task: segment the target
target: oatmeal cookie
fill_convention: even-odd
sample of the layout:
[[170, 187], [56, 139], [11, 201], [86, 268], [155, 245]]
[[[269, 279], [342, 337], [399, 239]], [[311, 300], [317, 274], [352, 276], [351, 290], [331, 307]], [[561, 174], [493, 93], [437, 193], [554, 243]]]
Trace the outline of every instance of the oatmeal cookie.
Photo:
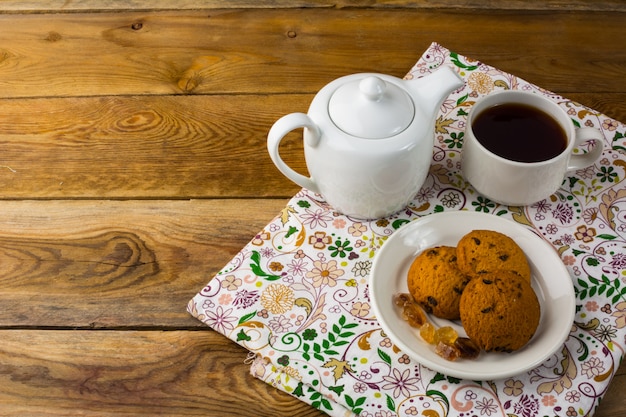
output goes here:
[[517, 245], [513, 239], [499, 232], [488, 230], [474, 230], [461, 238], [457, 245], [458, 268], [463, 272], [473, 277], [492, 272], [505, 270], [513, 272], [524, 278], [528, 282], [530, 282], [531, 274], [529, 263], [522, 249]]
[[458, 269], [456, 263], [456, 248], [447, 246], [439, 246], [424, 250], [421, 254], [416, 257], [412, 263], [408, 275], [408, 288], [415, 301], [419, 303], [425, 311], [441, 318], [455, 320], [460, 318], [459, 305], [461, 295], [470, 278]]
[[467, 284], [460, 301], [460, 313], [462, 324], [469, 338], [485, 351], [511, 352], [522, 348], [533, 336], [539, 324], [540, 316], [540, 305], [537, 297], [529, 282], [515, 273], [508, 271], [501, 271], [493, 273], [486, 273], [474, 278]]

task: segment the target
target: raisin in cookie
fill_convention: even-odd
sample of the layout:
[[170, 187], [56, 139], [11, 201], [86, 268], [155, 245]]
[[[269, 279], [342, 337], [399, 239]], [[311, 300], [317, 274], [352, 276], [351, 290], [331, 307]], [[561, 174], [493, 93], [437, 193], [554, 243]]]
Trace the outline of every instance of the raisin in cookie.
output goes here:
[[539, 324], [540, 316], [540, 305], [537, 297], [529, 282], [513, 272], [503, 271], [494, 273], [486, 273], [473, 279], [467, 284], [460, 301], [460, 313], [462, 324], [469, 338], [481, 348], [487, 351], [509, 352], [517, 350], [524, 346], [533, 336]]
[[517, 245], [513, 239], [499, 232], [488, 230], [474, 230], [461, 238], [457, 245], [458, 266], [461, 271], [473, 277], [488, 273], [502, 270], [511, 271], [525, 278], [527, 282], [530, 282], [531, 275], [530, 266], [522, 249]]
[[438, 246], [426, 250], [416, 257], [412, 263], [408, 275], [408, 288], [415, 301], [421, 305], [425, 311], [441, 318], [455, 320], [460, 318], [459, 305], [462, 292], [469, 281], [468, 277], [457, 268], [456, 261], [456, 248], [447, 246]]

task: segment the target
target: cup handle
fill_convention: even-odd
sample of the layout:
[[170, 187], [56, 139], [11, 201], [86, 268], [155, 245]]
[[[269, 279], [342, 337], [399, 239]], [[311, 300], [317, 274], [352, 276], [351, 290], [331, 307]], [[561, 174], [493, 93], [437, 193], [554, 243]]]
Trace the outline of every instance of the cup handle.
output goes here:
[[603, 141], [604, 139], [602, 134], [598, 129], [589, 127], [585, 127], [576, 129], [575, 146], [578, 146], [583, 143], [590, 140], [596, 142], [590, 152], [582, 154], [575, 154], [570, 157], [567, 169], [568, 171], [585, 168], [595, 163], [601, 155], [603, 151]]
[[268, 151], [271, 159], [276, 166], [284, 175], [295, 183], [316, 193], [320, 193], [319, 188], [312, 178], [308, 177], [296, 172], [283, 161], [279, 154], [279, 146], [282, 139], [291, 131], [300, 128], [308, 129], [311, 134], [306, 136], [306, 141], [308, 145], [315, 147], [319, 142], [321, 135], [319, 128], [307, 114], [301, 113], [292, 113], [284, 116], [275, 122], [268, 134], [267, 141]]

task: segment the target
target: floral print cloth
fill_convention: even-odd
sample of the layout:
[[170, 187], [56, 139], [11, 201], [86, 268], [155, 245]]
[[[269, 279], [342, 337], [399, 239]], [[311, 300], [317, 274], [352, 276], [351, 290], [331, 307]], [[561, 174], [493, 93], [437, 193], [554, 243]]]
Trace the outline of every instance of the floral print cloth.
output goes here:
[[[386, 218], [364, 222], [334, 212], [319, 195], [303, 190], [290, 200], [284, 209], [189, 302], [188, 311], [201, 321], [249, 350], [252, 375], [334, 416], [389, 417], [393, 416], [464, 417], [492, 416], [524, 417], [547, 416], [592, 416], [624, 355], [626, 326], [626, 126], [595, 111], [483, 63], [462, 56], [433, 43], [406, 76], [419, 77], [445, 65], [452, 65], [467, 82], [464, 87], [452, 93], [445, 101], [436, 120], [434, 152], [429, 176], [412, 203], [403, 211]], [[576, 295], [576, 317], [564, 346], [533, 371], [500, 380], [476, 381], [457, 379], [428, 369], [398, 349], [381, 328], [373, 314], [368, 291], [368, 275], [378, 251], [393, 232], [406, 223], [434, 212], [466, 210], [508, 218], [530, 229], [553, 245], [570, 272]], [[471, 105], [480, 97], [500, 89], [519, 89], [544, 95], [557, 102], [567, 111], [575, 125], [601, 128], [606, 143], [603, 155], [596, 165], [568, 174], [559, 190], [547, 199], [526, 207], [502, 206], [480, 195], [461, 177], [460, 162], [466, 118]]]

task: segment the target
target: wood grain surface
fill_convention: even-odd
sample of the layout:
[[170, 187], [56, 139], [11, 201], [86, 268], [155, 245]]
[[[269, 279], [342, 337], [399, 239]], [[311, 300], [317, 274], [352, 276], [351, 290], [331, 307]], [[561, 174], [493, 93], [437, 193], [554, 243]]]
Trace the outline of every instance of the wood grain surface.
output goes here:
[[[265, 151], [266, 134], [273, 122], [286, 113], [306, 110], [316, 92], [334, 78], [356, 72], [381, 72], [403, 77], [433, 40], [457, 52], [505, 70], [622, 121], [626, 121], [626, 4], [618, 0], [593, 1], [577, 0], [521, 1], [400, 0], [280, 1], [119, 0], [33, 1], [0, 0], [0, 416], [249, 416], [322, 416], [320, 412], [250, 376], [246, 351], [187, 315], [186, 304], [275, 215], [298, 189], [276, 170]], [[595, 416], [626, 416], [626, 368], [621, 366]], [[306, 172], [299, 134], [292, 133], [281, 147], [281, 156], [300, 172]]]

